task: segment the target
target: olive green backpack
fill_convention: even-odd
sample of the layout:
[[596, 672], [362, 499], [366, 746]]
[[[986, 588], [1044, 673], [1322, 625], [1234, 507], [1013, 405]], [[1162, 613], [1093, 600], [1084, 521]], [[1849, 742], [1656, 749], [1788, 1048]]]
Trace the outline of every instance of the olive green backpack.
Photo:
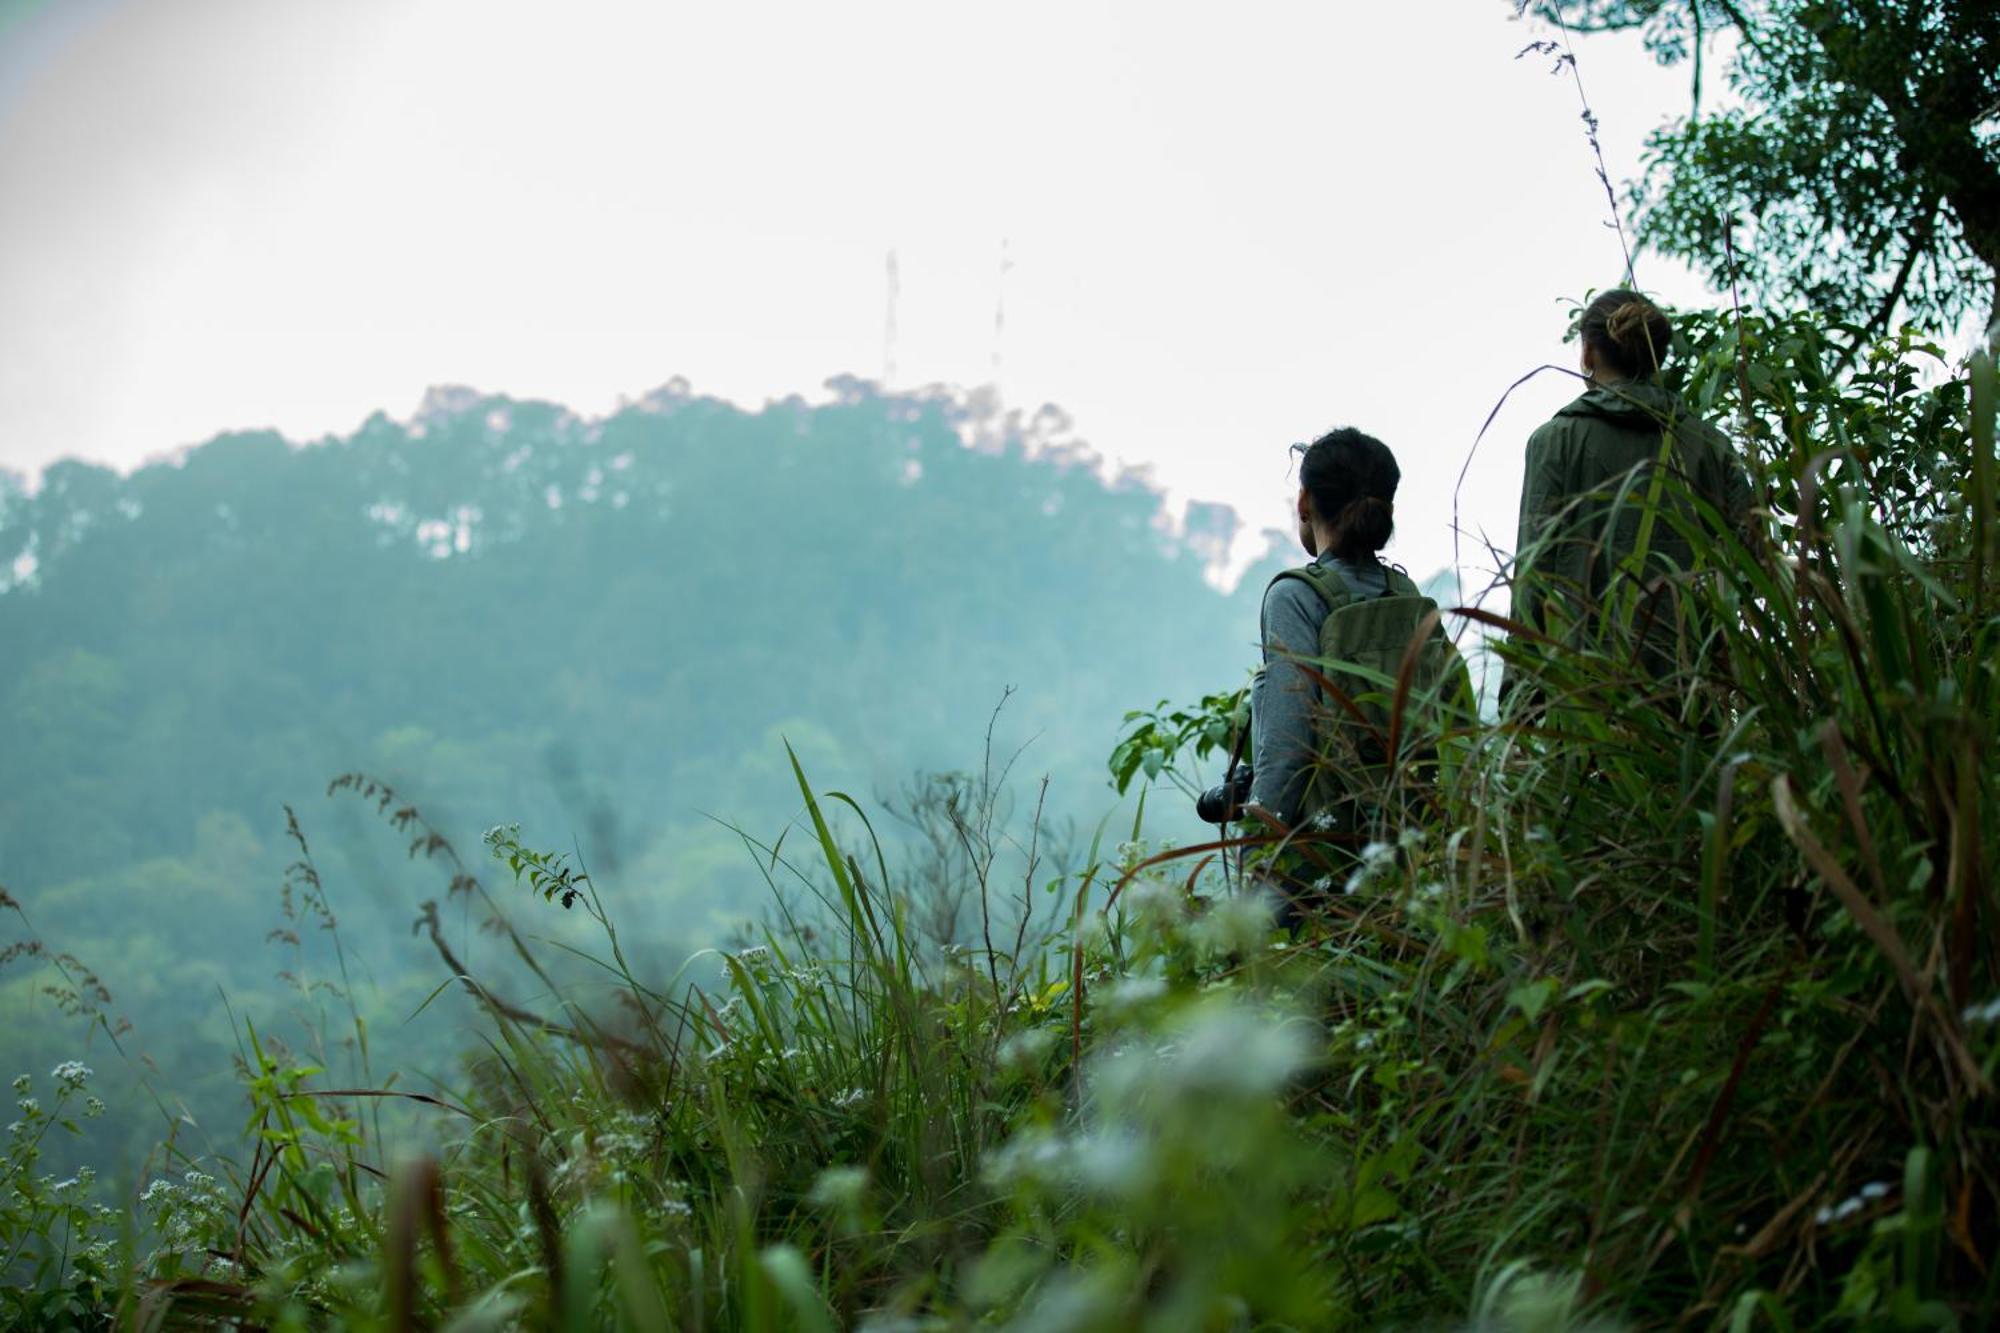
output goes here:
[[1472, 714], [1470, 674], [1439, 619], [1432, 620], [1417, 651], [1398, 728], [1393, 728], [1397, 763], [1389, 763], [1397, 686], [1409, 648], [1439, 607], [1401, 570], [1386, 566], [1387, 589], [1380, 596], [1358, 596], [1335, 569], [1316, 564], [1281, 572], [1276, 579], [1296, 578], [1310, 585], [1329, 609], [1319, 631], [1318, 660], [1303, 665], [1337, 690], [1340, 698], [1322, 684], [1316, 735], [1319, 759], [1304, 798], [1305, 816], [1330, 816], [1334, 828], [1379, 837], [1412, 787], [1435, 781], [1440, 737]]

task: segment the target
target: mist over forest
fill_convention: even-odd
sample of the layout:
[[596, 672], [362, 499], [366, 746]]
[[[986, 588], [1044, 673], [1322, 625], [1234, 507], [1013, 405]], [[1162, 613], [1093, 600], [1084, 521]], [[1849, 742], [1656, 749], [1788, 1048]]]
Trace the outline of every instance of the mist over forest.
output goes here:
[[[340, 994], [335, 951], [282, 886], [298, 850], [285, 831], [288, 803], [308, 840], [370, 1030], [374, 1074], [452, 1076], [471, 1015], [454, 993], [424, 1005], [448, 973], [412, 921], [435, 898], [467, 966], [503, 965], [503, 950], [452, 910], [444, 876], [367, 802], [326, 791], [332, 777], [357, 770], [389, 784], [482, 871], [481, 829], [517, 821], [530, 841], [580, 856], [646, 973], [662, 978], [767, 909], [767, 885], [741, 835], [774, 842], [800, 809], [786, 743], [820, 785], [854, 792], [893, 847], [908, 832], [895, 817], [935, 774], [979, 769], [992, 717], [996, 767], [1019, 752], [1011, 798], [1018, 808], [1047, 774], [1049, 838], [1086, 837], [1115, 804], [1103, 766], [1124, 709], [1239, 684], [1251, 661], [1261, 570], [1224, 596], [1207, 576], [1235, 535], [1231, 511], [1198, 504], [1176, 525], [1143, 478], [1107, 479], [1056, 411], [1002, 416], [988, 398], [938, 391], [890, 394], [846, 378], [818, 405], [794, 397], [751, 412], [671, 384], [605, 420], [584, 420], [554, 404], [435, 389], [408, 423], [377, 415], [350, 436], [301, 446], [269, 433], [229, 434], [126, 475], [73, 460], [0, 486], [0, 868], [40, 939], [101, 979], [130, 1061], [45, 995], [39, 969], [0, 975], [10, 1013], [0, 1065], [36, 1069], [81, 1054], [97, 1066], [133, 1166], [160, 1129], [151, 1100], [124, 1086], [150, 1063], [200, 1127], [226, 1141], [238, 1112], [229, 1011], [293, 1043]], [[530, 931], [561, 931], [560, 912], [505, 884], [495, 891]]]
[[[0, 16], [1, 254], [0, 594], [0, 1329], [329, 1333], [1462, 1329], [1504, 1333], [2000, 1327], [2000, 225], [2000, 6], [1896, 0], [1488, 0], [1487, 16], [1302, 4], [1262, 11], [639, 6], [112, 6], [33, 0]], [[1401, 521], [1387, 558], [1451, 548], [1453, 571], [1381, 578], [1366, 562]], [[129, 460], [227, 421], [266, 421], [124, 472], [57, 454]], [[1293, 495], [1300, 534], [1245, 531], [1238, 515]], [[1159, 473], [1111, 469], [1050, 399]], [[1284, 460], [1323, 409], [1396, 441], [1336, 429]]]

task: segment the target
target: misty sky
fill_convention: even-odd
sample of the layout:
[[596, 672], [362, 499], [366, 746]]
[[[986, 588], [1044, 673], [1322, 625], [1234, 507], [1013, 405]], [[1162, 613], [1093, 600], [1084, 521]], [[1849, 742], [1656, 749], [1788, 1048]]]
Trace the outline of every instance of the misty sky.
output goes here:
[[[0, 465], [28, 472], [69, 453], [126, 466], [232, 428], [273, 427], [298, 440], [351, 430], [376, 408], [407, 417], [430, 384], [459, 383], [603, 413], [674, 376], [745, 404], [818, 388], [830, 374], [883, 375], [886, 253], [901, 271], [894, 385], [997, 382], [1009, 406], [1061, 405], [1082, 437], [1116, 463], [1148, 466], [1173, 495], [1233, 503], [1256, 528], [1284, 521], [1287, 443], [1340, 423], [1383, 436], [1406, 468], [1393, 556], [1421, 576], [1450, 561], [1451, 488], [1482, 421], [1511, 381], [1544, 360], [1570, 364], [1562, 301], [1616, 281], [1623, 265], [1581, 128], [1575, 86], [1517, 50], [1546, 31], [1508, 20], [1504, 0], [1319, 0], [1282, 4], [515, 4], [484, 0], [270, 4], [267, 0], [0, 0]], [[1658, 70], [1633, 41], [1602, 38], [1577, 48], [1615, 178], [1636, 173], [1644, 132], [1687, 106], [1685, 72]], [[1548, 374], [1518, 393], [1483, 445], [1463, 500], [1466, 525], [1511, 543], [1522, 438], [1575, 385]], [[1684, 272], [1641, 255], [1641, 284], [1683, 300], [1700, 292]]]

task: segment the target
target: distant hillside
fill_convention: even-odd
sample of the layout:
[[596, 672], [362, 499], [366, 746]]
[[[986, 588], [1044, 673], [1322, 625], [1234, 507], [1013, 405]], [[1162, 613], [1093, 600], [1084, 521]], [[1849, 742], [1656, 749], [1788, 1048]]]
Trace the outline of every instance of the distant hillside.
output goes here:
[[[436, 390], [408, 425], [377, 415], [351, 436], [298, 447], [270, 434], [231, 434], [129, 476], [73, 461], [51, 468], [36, 492], [0, 477], [0, 874], [47, 937], [98, 967], [126, 1010], [171, 1017], [265, 990], [286, 961], [267, 943], [284, 863], [282, 803], [294, 803], [323, 856], [341, 927], [371, 985], [420, 997], [438, 980], [436, 963], [408, 933], [415, 903], [440, 887], [355, 805], [321, 800], [329, 776], [362, 768], [394, 781], [470, 851], [485, 825], [518, 819], [542, 845], [580, 850], [626, 915], [675, 938], [650, 940], [662, 963], [765, 899], [741, 843], [709, 815], [775, 837], [797, 806], [779, 738], [789, 738], [821, 781], [869, 799], [928, 769], [976, 766], [989, 714], [1012, 686], [997, 738], [1031, 775], [1052, 774], [1051, 809], [1092, 823], [1113, 805], [1102, 766], [1123, 709], [1240, 682], [1252, 656], [1257, 579], [1225, 598], [1202, 577], [1234, 531], [1228, 510], [1197, 508], [1183, 536], [1169, 533], [1157, 493], [1135, 480], [1107, 485], [1052, 413], [1010, 426], [973, 401], [936, 392], [888, 395], [841, 380], [830, 403], [776, 402], [754, 413], [671, 386], [603, 421], [587, 421], [551, 404]], [[2, 1047], [55, 1040], [11, 1020]], [[29, 1005], [25, 979], [0, 972], [0, 994]], [[30, 1055], [0, 1048], [0, 1073]]]
[[409, 426], [377, 416], [350, 437], [297, 448], [270, 434], [229, 435], [129, 477], [75, 462], [55, 466], [36, 495], [0, 495], [0, 570], [16, 571], [0, 598], [0, 838], [9, 882], [26, 889], [191, 846], [200, 817], [218, 809], [268, 821], [277, 801], [311, 795], [337, 767], [386, 762], [476, 819], [586, 790], [618, 815], [596, 852], [627, 860], [663, 820], [696, 807], [745, 814], [736, 766], [775, 726], [798, 719], [823, 729], [854, 774], [885, 782], [925, 765], [965, 765], [1004, 686], [1020, 687], [1008, 721], [1037, 741], [1033, 765], [1093, 779], [1122, 707], [1239, 676], [1254, 635], [1254, 606], [1214, 594], [1200, 572], [1231, 533], [1228, 510], [1200, 510], [1187, 538], [1164, 535], [1157, 495], [1140, 484], [1104, 485], [1078, 448], [1022, 437], [945, 395], [878, 396], [869, 385], [843, 381], [832, 404], [776, 403], [755, 414], [669, 388], [606, 420], [586, 422], [553, 405], [435, 390]]

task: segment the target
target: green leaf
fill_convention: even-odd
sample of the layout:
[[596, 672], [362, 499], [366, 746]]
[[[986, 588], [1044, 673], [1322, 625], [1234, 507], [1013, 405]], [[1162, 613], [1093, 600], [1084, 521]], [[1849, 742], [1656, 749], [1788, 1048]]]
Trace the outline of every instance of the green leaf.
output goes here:
[[1535, 1023], [1554, 995], [1558, 984], [1556, 978], [1543, 978], [1508, 991], [1507, 1003], [1521, 1012], [1530, 1024]]
[[1359, 1191], [1354, 1198], [1350, 1226], [1357, 1229], [1393, 1218], [1399, 1211], [1400, 1204], [1394, 1194], [1379, 1186], [1370, 1186]]

